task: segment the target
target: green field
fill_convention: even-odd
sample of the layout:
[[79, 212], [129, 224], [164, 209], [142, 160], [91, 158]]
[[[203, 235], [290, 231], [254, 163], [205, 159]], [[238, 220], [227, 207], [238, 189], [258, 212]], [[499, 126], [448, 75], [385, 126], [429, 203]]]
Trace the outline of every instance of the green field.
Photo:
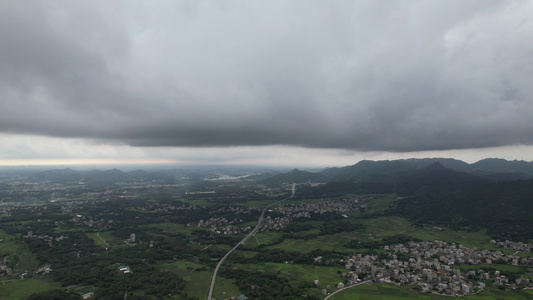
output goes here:
[[313, 265], [308, 265], [277, 263], [258, 263], [260, 264], [246, 265], [236, 265], [232, 267], [244, 268], [248, 270], [254, 270], [264, 272], [274, 272], [297, 280], [301, 280], [307, 282], [311, 285], [315, 280], [319, 280], [323, 286], [333, 286], [342, 281], [342, 279], [339, 273], [345, 271], [345, 269], [340, 267], [336, 267]]
[[282, 237], [283, 233], [273, 232], [261, 232], [263, 233], [258, 233], [254, 235], [256, 237], [253, 237], [248, 240], [245, 245], [247, 249], [255, 249], [261, 245], [269, 245], [277, 243]]
[[14, 255], [18, 257], [18, 263], [13, 267], [13, 271], [16, 273], [28, 271], [37, 268], [38, 262], [34, 254], [31, 253], [26, 245], [21, 241], [17, 240], [17, 237], [10, 235], [6, 233], [2, 230], [0, 230], [0, 239], [4, 239], [0, 244], [0, 258], [7, 256], [11, 259], [14, 259]]
[[319, 236], [313, 239], [306, 240], [300, 239], [286, 239], [282, 242], [278, 244], [268, 247], [268, 249], [281, 249], [289, 251], [296, 251], [300, 252], [305, 253], [318, 249], [333, 251], [353, 252], [354, 250], [346, 247], [346, 244], [356, 236], [359, 234], [353, 233], [339, 233], [337, 234]]
[[[439, 300], [444, 300], [455, 299], [454, 297], [423, 293], [411, 290], [407, 286], [397, 287], [399, 286], [373, 285], [366, 285], [365, 284], [345, 290], [335, 295], [329, 299], [336, 300], [361, 300], [384, 299], [416, 299]], [[508, 299], [525, 300], [533, 298], [533, 290], [518, 291], [512, 290], [503, 291], [496, 289], [489, 289], [474, 295], [463, 297], [468, 300], [491, 300]]]
[[183, 234], [190, 233], [197, 228], [194, 226], [188, 227], [182, 224], [176, 223], [157, 223], [155, 224], [145, 225], [142, 227], [151, 229], [151, 228], [162, 231], [164, 233], [185, 233]]
[[0, 300], [21, 300], [26, 299], [32, 294], [56, 288], [56, 286], [52, 284], [42, 280], [32, 279], [26, 279], [18, 280], [18, 279], [13, 281], [5, 283], [0, 283]]
[[403, 234], [426, 241], [441, 240], [461, 244], [467, 247], [476, 247], [491, 250], [496, 250], [503, 251], [504, 249], [497, 248], [489, 243], [490, 237], [483, 231], [471, 231], [453, 230], [443, 227], [433, 227], [427, 226], [423, 228], [413, 226], [405, 218], [393, 216], [370, 219], [361, 219], [360, 221], [367, 227], [366, 232], [368, 235], [368, 239], [378, 239], [384, 236], [391, 236], [397, 234]]
[[0, 243], [0, 255], [13, 253], [18, 247], [18, 245], [14, 243], [14, 241], [15, 237], [6, 233], [2, 230], [0, 228], [0, 240], [4, 240]]
[[[98, 238], [98, 233], [98, 232], [89, 232], [86, 234], [89, 238], [93, 239], [96, 245], [106, 248], [114, 246], [123, 246], [124, 244], [124, 240], [120, 240], [116, 238], [110, 233], [101, 231], [99, 234], [99, 236], [102, 238]], [[101, 240], [103, 239], [104, 241]]]
[[[203, 270], [205, 266], [192, 262], [184, 260], [177, 260], [173, 262], [160, 264], [159, 269], [173, 272], [182, 278], [187, 281], [185, 290], [189, 295], [198, 297], [200, 299], [205, 299], [207, 296], [213, 272], [211, 269]], [[228, 298], [231, 296], [239, 296], [241, 291], [233, 284], [233, 280], [229, 280], [219, 276], [216, 282], [215, 288], [213, 292], [213, 297], [220, 298]]]

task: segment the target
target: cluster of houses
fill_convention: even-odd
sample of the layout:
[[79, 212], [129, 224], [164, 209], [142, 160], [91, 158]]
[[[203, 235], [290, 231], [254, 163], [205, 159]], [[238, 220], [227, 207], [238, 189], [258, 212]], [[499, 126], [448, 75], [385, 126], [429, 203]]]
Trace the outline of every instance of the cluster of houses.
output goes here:
[[13, 203], [5, 202], [4, 203], [0, 202], [0, 216], [11, 216], [13, 212], [17, 211], [18, 210], [23, 207], [25, 213], [30, 214], [38, 213], [46, 209], [46, 207], [44, 206], [31, 206], [13, 205]]
[[[19, 276], [22, 278], [29, 274], [25, 272], [20, 274], [15, 274], [12, 269], [9, 265], [11, 261], [8, 256], [7, 256], [0, 260], [0, 275], [15, 276]], [[41, 267], [40, 267], [35, 270], [35, 273], [40, 274], [48, 274], [52, 272], [52, 268], [50, 264], [47, 264]]]
[[372, 199], [372, 197], [352, 197], [348, 198], [345, 198], [341, 200], [334, 200], [323, 202], [314, 203], [304, 202], [278, 207], [274, 210], [278, 213], [282, 215], [287, 215], [295, 218], [295, 215], [302, 213], [319, 213], [321, 214], [331, 212], [342, 213], [346, 213], [362, 211], [366, 210], [368, 207], [366, 203]]
[[[28, 231], [26, 235], [23, 236], [23, 238], [28, 239], [38, 239], [43, 241], [51, 247], [52, 247], [54, 242], [56, 242], [69, 238], [62, 235], [57, 237], [53, 237], [46, 235], [37, 235], [33, 234], [33, 231]], [[0, 275], [15, 276], [21, 276], [22, 279], [27, 273], [18, 274], [14, 273], [12, 268], [10, 267], [11, 261], [8, 256], [3, 257], [5, 258], [0, 259]], [[45, 265], [35, 270], [35, 273], [40, 274], [47, 274], [53, 271], [50, 264]]]
[[[266, 216], [265, 221], [259, 232], [277, 232], [285, 229], [285, 225], [290, 223], [297, 219], [304, 218], [312, 218], [312, 214], [335, 213], [346, 213], [362, 211], [368, 208], [366, 203], [373, 197], [351, 197], [340, 200], [333, 200], [325, 202], [313, 203], [305, 203], [305, 202], [276, 207], [275, 209], [269, 210], [269, 212], [275, 212], [274, 217]], [[223, 217], [213, 217], [207, 220], [200, 220], [196, 226], [203, 228], [210, 228], [211, 232], [218, 234], [230, 235], [237, 234], [245, 234], [251, 231], [253, 228], [249, 226], [239, 226], [243, 221], [238, 219], [228, 220]], [[212, 214], [232, 212], [236, 215], [243, 214], [248, 214], [261, 211], [257, 208], [247, 207], [227, 207], [212, 211]]]
[[167, 203], [153, 202], [155, 203], [150, 203], [147, 208], [143, 207], [136, 207], [133, 209], [138, 210], [145, 211], [162, 212], [177, 211], [181, 211], [197, 209], [198, 207], [195, 205], [186, 204], [182, 203]]
[[12, 206], [8, 206], [0, 205], [0, 216], [9, 216], [11, 215], [11, 211], [16, 208]]
[[[360, 254], [346, 258], [342, 261], [347, 271], [342, 273], [344, 281], [336, 287], [341, 288], [347, 285], [353, 285], [365, 280], [371, 280], [376, 283], [389, 284], [417, 284], [423, 292], [428, 292], [453, 296], [462, 296], [474, 293], [484, 288], [487, 282], [498, 285], [504, 285], [514, 288], [522, 288], [533, 287], [533, 283], [529, 278], [521, 277], [512, 282], [498, 270], [493, 273], [482, 268], [462, 272], [461, 270], [453, 268], [452, 265], [467, 264], [473, 265], [498, 263], [528, 266], [533, 266], [533, 258], [505, 254], [499, 251], [480, 250], [442, 241], [432, 242], [411, 242], [406, 245], [401, 244], [385, 246], [383, 250], [389, 250], [387, 259], [382, 259], [377, 255], [364, 255]], [[401, 260], [397, 253], [408, 254], [409, 258]]]
[[9, 265], [12, 262], [10, 261], [8, 256], [7, 256], [0, 260], [0, 274], [4, 274], [9, 276], [13, 275], [13, 272]]
[[415, 257], [420, 256], [424, 258], [437, 258], [441, 263], [450, 265], [457, 264], [491, 264], [495, 263], [504, 264], [531, 266], [533, 265], [533, 258], [529, 257], [522, 257], [506, 254], [500, 251], [490, 251], [485, 249], [469, 248], [459, 244], [440, 241], [434, 241], [432, 242], [411, 242], [406, 245], [402, 244], [384, 247], [385, 250], [393, 250], [396, 252], [407, 253]]
[[37, 274], [47, 274], [53, 271], [52, 270], [52, 269], [50, 264], [47, 264], [42, 267], [38, 268], [36, 271]]
[[129, 266], [126, 266], [122, 265], [124, 266], [119, 266], [118, 268], [119, 272], [126, 274], [132, 273], [131, 270]]
[[276, 231], [283, 230], [286, 224], [290, 223], [297, 219], [304, 218], [312, 218], [312, 214], [337, 213], [346, 213], [362, 211], [366, 210], [368, 207], [366, 203], [373, 198], [371, 197], [352, 197], [339, 200], [333, 200], [324, 202], [312, 203], [308, 203], [304, 202], [277, 207], [274, 210], [279, 216], [273, 218], [267, 217], [265, 224], [261, 231]]
[[213, 234], [234, 235], [245, 234], [250, 232], [253, 228], [250, 226], [238, 226], [244, 222], [242, 219], [232, 218], [234, 219], [229, 220], [224, 217], [217, 217], [216, 214], [226, 214], [230, 213], [234, 215], [250, 215], [253, 213], [259, 213], [260, 209], [252, 207], [240, 207], [230, 206], [228, 207], [220, 208], [212, 211], [209, 213], [216, 216], [210, 218], [206, 220], [200, 220], [196, 225], [196, 227], [201, 228], [209, 228]]
[[42, 182], [44, 183], [36, 182], [24, 182], [20, 182], [12, 183], [8, 191], [10, 194], [25, 193], [39, 192], [48, 191], [53, 191], [66, 190], [66, 187], [59, 187], [53, 183], [49, 182]]
[[239, 215], [250, 215], [253, 213], [260, 213], [261, 209], [260, 208], [252, 207], [232, 206], [227, 206], [229, 207], [225, 207], [219, 208], [215, 210], [210, 211], [210, 214], [214, 214], [215, 215], [221, 213], [226, 213], [231, 212], [232, 214]]
[[197, 225], [197, 227], [202, 228], [209, 228], [212, 233], [228, 235], [243, 234], [250, 232], [252, 229], [251, 225], [246, 227], [235, 225], [243, 222], [242, 218], [241, 220], [234, 219], [229, 221], [224, 217], [214, 217], [207, 220], [200, 220]]
[[65, 236], [61, 235], [57, 237], [53, 237], [48, 235], [35, 235], [34, 236], [33, 231], [28, 231], [26, 236], [25, 234], [23, 237], [23, 238], [28, 239], [38, 239], [45, 242], [46, 243], [51, 247], [53, 246], [53, 241], [58, 242], [65, 239], [68, 239], [68, 236]]
[[501, 248], [513, 250], [521, 252], [526, 252], [530, 253], [533, 248], [533, 244], [526, 243], [520, 242], [516, 242], [507, 240], [505, 241], [501, 241], [491, 240], [490, 243], [496, 246]]
[[[76, 216], [68, 220], [70, 224], [78, 226], [82, 226], [87, 228], [98, 229], [103, 229], [111, 227], [113, 220], [97, 219], [91, 217], [87, 217], [83, 215], [77, 214]], [[65, 222], [63, 221], [56, 221], [55, 224], [56, 225], [56, 229], [60, 229], [61, 227], [65, 225], [65, 224], [60, 222]]]

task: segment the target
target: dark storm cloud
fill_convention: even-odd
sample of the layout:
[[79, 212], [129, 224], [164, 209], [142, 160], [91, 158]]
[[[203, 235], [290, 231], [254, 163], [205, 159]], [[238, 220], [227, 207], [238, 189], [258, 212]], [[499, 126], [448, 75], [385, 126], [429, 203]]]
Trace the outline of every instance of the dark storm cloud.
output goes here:
[[518, 144], [533, 145], [533, 85], [533, 34], [532, 3], [519, 1], [439, 1], [423, 2], [401, 1], [333, 2], [311, 1], [215, 1], [145, 2], [3, 1], [0, 6], [0, 132], [88, 138], [137, 146], [190, 146], [291, 145], [320, 148], [341, 148], [361, 150], [408, 151], [486, 147]]

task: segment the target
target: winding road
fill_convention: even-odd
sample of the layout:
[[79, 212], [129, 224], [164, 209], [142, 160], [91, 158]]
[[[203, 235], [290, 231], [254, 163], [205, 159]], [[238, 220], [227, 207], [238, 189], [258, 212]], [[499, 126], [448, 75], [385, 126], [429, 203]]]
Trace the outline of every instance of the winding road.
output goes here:
[[264, 219], [264, 215], [267, 209], [284, 201], [293, 197], [295, 193], [296, 184], [292, 184], [292, 191], [291, 196], [274, 203], [267, 206], [263, 209], [256, 226], [251, 232], [247, 235], [234, 247], [229, 251], [226, 254], [219, 262], [215, 268], [210, 287], [208, 296], [207, 300], [212, 300], [212, 295], [215, 284], [217, 274], [220, 267], [228, 256], [236, 249], [241, 245], [242, 245], [251, 237], [258, 231]]

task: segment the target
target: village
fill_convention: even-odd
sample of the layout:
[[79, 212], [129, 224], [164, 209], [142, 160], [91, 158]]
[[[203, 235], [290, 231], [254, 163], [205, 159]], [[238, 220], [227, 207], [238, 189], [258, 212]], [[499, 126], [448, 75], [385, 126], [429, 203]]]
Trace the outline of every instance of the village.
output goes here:
[[[422, 292], [439, 294], [459, 297], [476, 293], [484, 289], [487, 284], [504, 286], [514, 289], [533, 288], [533, 283], [529, 278], [519, 277], [512, 280], [497, 270], [492, 272], [481, 267], [474, 270], [462, 271], [452, 265], [477, 265], [508, 264], [529, 267], [533, 266], [533, 258], [506, 254], [500, 251], [491, 251], [483, 249], [469, 248], [461, 245], [436, 240], [432, 242], [410, 242], [406, 245], [401, 244], [385, 246], [382, 248], [388, 251], [387, 256], [392, 259], [382, 259], [377, 255], [366, 255], [358, 254], [344, 259], [339, 263], [344, 263], [346, 271], [341, 274], [344, 281], [336, 285], [338, 289], [357, 284], [361, 282], [370, 280], [374, 283], [390, 285], [416, 284]], [[410, 257], [404, 260], [398, 259], [401, 254], [406, 254]], [[322, 264], [322, 258], [317, 256], [315, 263]], [[322, 289], [324, 295], [328, 294], [329, 289]], [[315, 280], [315, 285], [320, 286], [319, 282]], [[506, 240], [505, 244], [513, 243]]]
[[[259, 231], [262, 232], [275, 232], [283, 230], [287, 224], [291, 223], [300, 218], [312, 218], [312, 214], [338, 213], [345, 217], [347, 213], [363, 211], [369, 208], [366, 202], [372, 200], [372, 197], [351, 197], [340, 200], [334, 200], [325, 202], [311, 203], [300, 203], [281, 206], [269, 210], [275, 217], [267, 216], [264, 224]], [[224, 217], [213, 217], [207, 220], [200, 220], [196, 226], [200, 228], [209, 228], [214, 234], [232, 235], [249, 233], [253, 228], [252, 226], [238, 226], [243, 220], [237, 218], [229, 220]], [[259, 208], [245, 207], [229, 207], [224, 209], [221, 209], [217, 212], [230, 211], [237, 215], [242, 214], [250, 214], [253, 212], [258, 212]], [[217, 210], [212, 212], [216, 214]]]

